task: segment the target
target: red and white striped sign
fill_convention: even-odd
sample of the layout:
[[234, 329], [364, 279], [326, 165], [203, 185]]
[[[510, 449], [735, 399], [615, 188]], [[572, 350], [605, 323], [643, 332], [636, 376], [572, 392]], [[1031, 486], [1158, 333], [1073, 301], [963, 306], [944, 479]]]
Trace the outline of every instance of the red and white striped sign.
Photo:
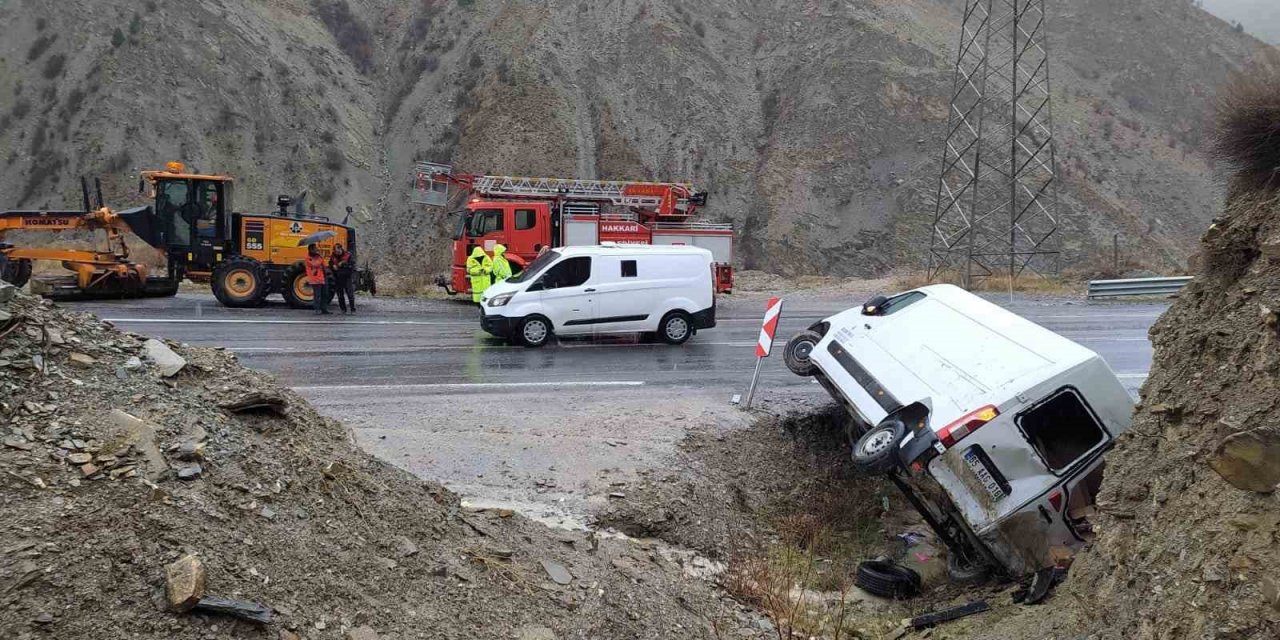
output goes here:
[[778, 325], [782, 307], [782, 302], [780, 298], [774, 297], [768, 301], [763, 323], [756, 350], [757, 358], [769, 357]]

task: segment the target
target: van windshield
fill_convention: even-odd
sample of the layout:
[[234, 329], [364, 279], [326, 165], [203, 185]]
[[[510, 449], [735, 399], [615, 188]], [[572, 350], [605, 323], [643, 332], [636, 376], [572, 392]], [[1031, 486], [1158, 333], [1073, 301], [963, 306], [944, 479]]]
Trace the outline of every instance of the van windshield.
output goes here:
[[560, 258], [560, 254], [554, 251], [547, 251], [534, 259], [525, 269], [509, 278], [505, 281], [515, 283], [520, 283], [536, 277], [552, 263]]

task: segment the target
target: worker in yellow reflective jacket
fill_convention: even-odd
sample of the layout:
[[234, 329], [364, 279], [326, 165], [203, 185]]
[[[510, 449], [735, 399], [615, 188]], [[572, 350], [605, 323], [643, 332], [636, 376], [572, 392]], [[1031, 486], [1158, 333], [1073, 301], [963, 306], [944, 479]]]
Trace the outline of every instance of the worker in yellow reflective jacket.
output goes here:
[[492, 282], [495, 284], [502, 282], [511, 277], [513, 274], [510, 262], [505, 257], [506, 246], [500, 244], [496, 244], [493, 249], [492, 266]]
[[491, 259], [480, 246], [476, 246], [466, 261], [466, 268], [470, 279], [473, 301], [480, 304], [482, 293], [490, 286], [493, 263]]

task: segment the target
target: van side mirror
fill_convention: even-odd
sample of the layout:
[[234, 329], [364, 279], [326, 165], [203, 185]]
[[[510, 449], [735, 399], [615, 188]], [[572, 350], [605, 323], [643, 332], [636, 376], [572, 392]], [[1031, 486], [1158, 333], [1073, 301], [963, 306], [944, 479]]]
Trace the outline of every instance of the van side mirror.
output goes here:
[[526, 290], [528, 292], [540, 291], [546, 288], [542, 279], [539, 279], [530, 285]]
[[877, 295], [863, 304], [861, 311], [862, 315], [871, 316], [879, 315], [884, 305], [888, 300], [886, 296], [881, 295]]

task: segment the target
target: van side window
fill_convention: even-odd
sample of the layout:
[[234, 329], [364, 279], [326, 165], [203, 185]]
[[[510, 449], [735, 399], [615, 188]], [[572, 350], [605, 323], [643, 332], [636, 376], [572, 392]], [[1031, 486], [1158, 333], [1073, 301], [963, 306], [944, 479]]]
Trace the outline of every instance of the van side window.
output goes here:
[[926, 294], [918, 291], [914, 291], [892, 297], [881, 306], [879, 315], [883, 316], [887, 316], [897, 312], [925, 298]]
[[638, 272], [637, 269], [637, 260], [621, 260], [621, 277], [628, 278], [637, 277]]
[[1070, 466], [1105, 440], [1106, 435], [1101, 425], [1076, 391], [1069, 387], [1060, 390], [1017, 417], [1017, 424], [1023, 435], [1039, 454], [1049, 468], [1056, 473]]
[[590, 278], [591, 264], [591, 257], [582, 256], [567, 259], [555, 265], [543, 276], [542, 281], [546, 289], [573, 287], [581, 286]]
[[536, 226], [536, 214], [534, 210], [530, 209], [516, 209], [514, 222], [516, 230], [526, 230], [531, 229]]

